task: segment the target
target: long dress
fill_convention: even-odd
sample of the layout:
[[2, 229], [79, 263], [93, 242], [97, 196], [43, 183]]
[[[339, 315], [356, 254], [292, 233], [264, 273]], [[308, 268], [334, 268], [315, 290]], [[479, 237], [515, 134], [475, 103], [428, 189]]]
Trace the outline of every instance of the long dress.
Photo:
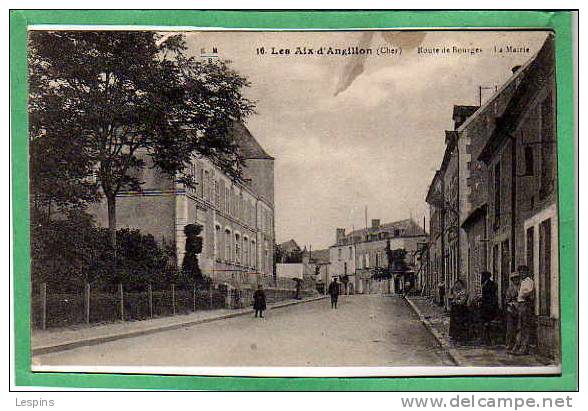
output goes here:
[[266, 299], [265, 294], [263, 290], [256, 290], [253, 296], [254, 302], [253, 306], [254, 310], [259, 311], [267, 310], [266, 309]]
[[465, 342], [467, 338], [469, 326], [469, 311], [467, 305], [467, 295], [465, 290], [455, 291], [451, 302], [449, 336], [455, 342]]

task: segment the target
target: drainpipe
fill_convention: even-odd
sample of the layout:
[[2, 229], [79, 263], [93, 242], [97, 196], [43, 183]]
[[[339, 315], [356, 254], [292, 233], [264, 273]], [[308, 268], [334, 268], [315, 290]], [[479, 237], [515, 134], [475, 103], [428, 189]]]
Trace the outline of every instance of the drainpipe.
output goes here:
[[459, 135], [456, 131], [456, 141], [457, 167], [457, 178], [458, 176], [457, 185], [457, 247], [457, 265], [458, 265], [456, 274], [457, 278], [455, 279], [461, 279], [461, 230], [460, 211], [461, 213], [460, 192], [460, 183], [461, 179], [460, 172], [460, 164], [459, 139]]
[[516, 182], [517, 170], [517, 154], [516, 137], [512, 135], [509, 135], [511, 143], [511, 271], [516, 270], [516, 224], [517, 220], [516, 205], [516, 196], [517, 186]]

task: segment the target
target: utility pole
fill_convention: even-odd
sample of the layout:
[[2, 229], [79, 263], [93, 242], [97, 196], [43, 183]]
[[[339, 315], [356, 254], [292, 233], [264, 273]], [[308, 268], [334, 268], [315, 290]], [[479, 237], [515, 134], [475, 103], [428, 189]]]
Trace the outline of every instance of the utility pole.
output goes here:
[[366, 234], [367, 236], [368, 224], [368, 208], [366, 204], [365, 209], [365, 222]]

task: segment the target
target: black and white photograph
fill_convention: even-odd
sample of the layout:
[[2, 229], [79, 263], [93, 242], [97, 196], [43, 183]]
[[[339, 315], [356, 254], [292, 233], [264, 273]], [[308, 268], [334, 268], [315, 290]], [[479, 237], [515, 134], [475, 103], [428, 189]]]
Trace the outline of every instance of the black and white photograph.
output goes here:
[[31, 292], [31, 370], [57, 372], [256, 376], [331, 376], [558, 375], [561, 371], [555, 33], [544, 30], [240, 30], [31, 26], [28, 35]]

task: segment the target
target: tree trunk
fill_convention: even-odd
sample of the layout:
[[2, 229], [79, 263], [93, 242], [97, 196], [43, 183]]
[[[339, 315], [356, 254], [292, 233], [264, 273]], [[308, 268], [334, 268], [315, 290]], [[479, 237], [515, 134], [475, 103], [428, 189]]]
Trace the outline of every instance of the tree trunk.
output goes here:
[[107, 196], [108, 220], [108, 226], [110, 233], [110, 237], [111, 245], [116, 253], [116, 196], [108, 194]]
[[117, 252], [116, 229], [117, 226], [116, 221], [116, 196], [111, 194], [107, 194], [108, 222], [108, 226], [110, 234], [110, 244], [113, 250], [112, 273], [118, 279], [117, 266]]

